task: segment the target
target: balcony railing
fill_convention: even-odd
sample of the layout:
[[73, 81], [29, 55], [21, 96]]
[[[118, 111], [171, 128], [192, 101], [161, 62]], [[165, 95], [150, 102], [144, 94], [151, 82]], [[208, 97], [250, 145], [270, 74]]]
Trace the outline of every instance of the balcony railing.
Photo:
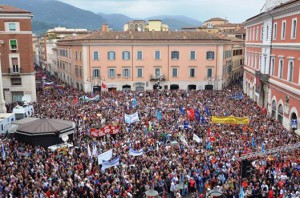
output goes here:
[[160, 80], [161, 81], [165, 81], [166, 79], [165, 75], [155, 76], [157, 75], [150, 75], [150, 81], [155, 81]]
[[22, 68], [8, 68], [8, 73], [11, 75], [20, 75], [21, 71], [22, 73]]
[[263, 82], [268, 82], [270, 76], [268, 75], [270, 74], [260, 74], [260, 80]]

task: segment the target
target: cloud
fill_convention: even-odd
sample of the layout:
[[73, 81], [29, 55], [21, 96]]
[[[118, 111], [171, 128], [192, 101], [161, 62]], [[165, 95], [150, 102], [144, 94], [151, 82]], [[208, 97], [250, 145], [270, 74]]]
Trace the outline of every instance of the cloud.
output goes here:
[[250, 0], [232, 0], [228, 1], [222, 0], [59, 0], [61, 1], [77, 7], [97, 13], [103, 13], [108, 14], [115, 13], [124, 14], [132, 18], [141, 19], [157, 15], [183, 15], [203, 21], [213, 17], [218, 17], [227, 18], [231, 22], [242, 22], [251, 17], [259, 13], [260, 9], [266, 0]]

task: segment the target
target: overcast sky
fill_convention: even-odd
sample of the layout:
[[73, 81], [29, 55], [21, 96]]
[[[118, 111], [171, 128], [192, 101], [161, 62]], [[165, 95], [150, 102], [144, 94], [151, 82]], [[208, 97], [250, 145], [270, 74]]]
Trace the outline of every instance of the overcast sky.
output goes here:
[[106, 14], [117, 13], [126, 15], [132, 18], [139, 19], [147, 18], [147, 17], [159, 15], [182, 15], [204, 21], [214, 17], [219, 17], [228, 19], [231, 22], [243, 22], [247, 19], [259, 13], [266, 0], [58, 0], [79, 8], [91, 11], [96, 13], [100, 12]]

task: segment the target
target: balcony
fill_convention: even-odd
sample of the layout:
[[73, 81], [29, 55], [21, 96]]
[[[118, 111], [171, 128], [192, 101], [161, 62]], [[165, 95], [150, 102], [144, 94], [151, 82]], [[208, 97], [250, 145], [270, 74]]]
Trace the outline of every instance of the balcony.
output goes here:
[[150, 81], [156, 81], [160, 80], [161, 81], [165, 81], [166, 79], [165, 75], [159, 75], [161, 76], [154, 75], [150, 75]]
[[22, 71], [22, 68], [8, 68], [8, 73], [11, 75], [20, 75]]
[[262, 81], [264, 83], [268, 82], [270, 75], [268, 74], [263, 74], [259, 71], [256, 71], [255, 74], [256, 78], [259, 78], [261, 82]]
[[270, 74], [260, 74], [260, 80], [263, 82], [268, 82], [270, 76], [268, 75]]

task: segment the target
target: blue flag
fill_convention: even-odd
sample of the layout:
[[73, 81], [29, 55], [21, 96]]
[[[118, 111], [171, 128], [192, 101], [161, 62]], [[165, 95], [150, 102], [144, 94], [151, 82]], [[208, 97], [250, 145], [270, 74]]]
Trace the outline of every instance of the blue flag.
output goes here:
[[183, 125], [184, 125], [184, 129], [188, 129], [189, 127], [189, 125], [187, 121], [185, 119]]
[[240, 189], [239, 198], [244, 198], [244, 191], [242, 186], [240, 186]]
[[264, 153], [265, 151], [265, 145], [263, 141], [262, 146], [262, 151], [260, 152]]
[[199, 123], [200, 119], [200, 113], [198, 109], [195, 111], [195, 118]]
[[6, 158], [6, 155], [4, 145], [2, 143], [2, 158], [5, 162]]
[[209, 140], [206, 145], [206, 149], [209, 150], [211, 149], [211, 144]]
[[203, 115], [201, 118], [201, 123], [204, 124], [205, 123], [205, 119]]
[[207, 106], [205, 106], [205, 111], [208, 117], [209, 115], [210, 117], [210, 113], [209, 110]]
[[61, 95], [65, 92], [61, 89], [58, 89], [59, 96], [60, 95]]
[[132, 100], [132, 104], [135, 109], [137, 105], [137, 101], [136, 98], [133, 98]]
[[254, 149], [255, 145], [255, 138], [253, 136], [252, 141], [252, 146]]
[[156, 117], [159, 122], [162, 118], [162, 112], [158, 110], [156, 110]]
[[183, 116], [185, 113], [185, 111], [183, 107], [181, 105], [179, 108], [179, 109], [181, 112]]

